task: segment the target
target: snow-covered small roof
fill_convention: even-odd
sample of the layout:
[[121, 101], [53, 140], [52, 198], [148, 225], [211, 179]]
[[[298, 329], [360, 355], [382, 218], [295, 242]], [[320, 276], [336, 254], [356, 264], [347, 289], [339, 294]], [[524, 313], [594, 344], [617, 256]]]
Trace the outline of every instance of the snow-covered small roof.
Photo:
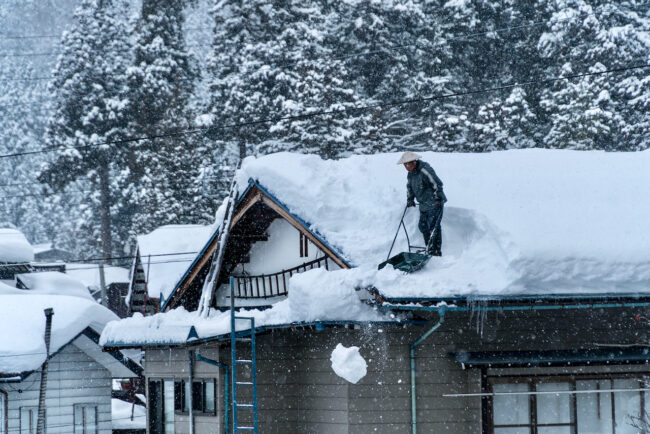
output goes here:
[[[100, 288], [100, 281], [99, 268], [98, 264], [80, 263], [66, 263], [66, 274], [83, 283], [86, 287], [94, 290]], [[104, 270], [105, 284], [108, 285], [112, 283], [127, 283], [130, 281], [129, 276], [129, 270], [125, 268], [105, 265]]]
[[167, 225], [157, 228], [148, 234], [137, 237], [138, 249], [144, 270], [148, 277], [147, 287], [149, 296], [157, 299], [161, 293], [166, 298], [208, 240], [214, 228], [210, 226], [194, 225]]
[[37, 254], [52, 250], [52, 243], [41, 243], [39, 244], [34, 244], [33, 247], [34, 254]]
[[43, 272], [19, 274], [15, 277], [29, 289], [25, 290], [32, 293], [45, 294], [66, 295], [80, 297], [94, 301], [87, 288], [82, 282], [63, 273], [51, 271], [53, 272]]
[[0, 262], [12, 263], [29, 262], [34, 261], [34, 252], [33, 248], [27, 240], [22, 232], [16, 229], [8, 228], [0, 228]]
[[21, 290], [0, 284], [0, 356], [0, 374], [18, 374], [38, 369], [44, 361], [46, 356], [44, 337], [45, 321], [44, 309], [53, 308], [52, 332], [50, 350], [51, 354], [56, 352], [89, 326], [99, 334], [107, 322], [117, 319], [116, 315], [93, 300], [84, 297], [52, 294], [42, 294], [37, 291]]

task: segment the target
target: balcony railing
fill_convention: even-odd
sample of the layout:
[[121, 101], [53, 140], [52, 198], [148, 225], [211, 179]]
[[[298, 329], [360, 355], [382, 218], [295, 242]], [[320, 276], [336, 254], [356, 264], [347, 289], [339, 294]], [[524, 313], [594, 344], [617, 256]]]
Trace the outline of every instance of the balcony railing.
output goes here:
[[323, 257], [277, 273], [252, 276], [240, 275], [242, 276], [234, 276], [234, 289], [235, 297], [242, 298], [266, 298], [287, 295], [288, 291], [288, 280], [292, 275], [316, 268], [324, 268], [329, 270], [328, 257]]

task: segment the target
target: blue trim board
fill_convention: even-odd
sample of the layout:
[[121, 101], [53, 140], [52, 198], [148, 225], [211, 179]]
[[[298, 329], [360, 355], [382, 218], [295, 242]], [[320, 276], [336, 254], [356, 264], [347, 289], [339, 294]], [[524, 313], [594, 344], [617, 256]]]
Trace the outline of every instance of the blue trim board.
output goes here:
[[[310, 224], [295, 214], [290, 211], [288, 207], [258, 181], [250, 178], [247, 186], [243, 193], [238, 198], [234, 207], [238, 207], [248, 194], [252, 188], [256, 187], [264, 194], [301, 224], [304, 228], [307, 231], [337, 255], [339, 259], [349, 267], [352, 268], [353, 266], [350, 262], [346, 260], [340, 249], [333, 246], [328, 242], [324, 236], [310, 229]], [[219, 235], [218, 226], [217, 228], [186, 270], [182, 276], [177, 282], [170, 294], [160, 307], [160, 311], [164, 311], [169, 303], [173, 298], [177, 291], [180, 283], [184, 281], [188, 274], [194, 267], [198, 261], [205, 253], [208, 247]]]
[[353, 268], [353, 264], [346, 260], [341, 250], [331, 245], [326, 238], [317, 232], [310, 229], [311, 224], [290, 211], [288, 207], [267, 189], [256, 180], [252, 183], [268, 197], [300, 223], [304, 228], [306, 230], [332, 251], [336, 253], [340, 260], [345, 263], [348, 267]]
[[501, 365], [514, 366], [532, 366], [574, 363], [576, 364], [636, 362], [646, 362], [650, 360], [650, 348], [644, 347], [628, 347], [624, 348], [607, 348], [537, 351], [469, 352], [461, 351], [448, 354], [458, 362], [468, 366], [497, 366]]
[[[419, 303], [425, 305], [441, 303], [464, 303], [468, 304], [485, 303], [493, 302], [497, 303], [520, 302], [529, 302], [542, 301], [546, 302], [557, 301], [586, 301], [641, 300], [650, 301], [650, 293], [605, 293], [591, 294], [587, 293], [583, 294], [559, 293], [533, 294], [484, 295], [455, 295], [444, 297], [400, 297], [392, 298], [383, 295], [380, 290], [374, 288], [370, 291], [378, 295], [388, 303], [399, 304]], [[642, 302], [643, 305], [647, 304]]]
[[[376, 325], [425, 325], [429, 321], [419, 320], [405, 320], [403, 321], [324, 321], [302, 322], [295, 322], [283, 324], [263, 326], [259, 326], [255, 328], [255, 333], [261, 333], [269, 330], [305, 327], [315, 327], [316, 330], [320, 331], [330, 327], [349, 325], [357, 325], [361, 326]], [[215, 341], [230, 341], [230, 332], [223, 334], [200, 338], [196, 338], [191, 332], [188, 336], [190, 339], [184, 342], [131, 342], [127, 343], [118, 341], [108, 342], [104, 345], [105, 350], [110, 349], [128, 348], [149, 347], [180, 347]], [[236, 337], [245, 337], [251, 334], [251, 330], [243, 330], [236, 333]]]

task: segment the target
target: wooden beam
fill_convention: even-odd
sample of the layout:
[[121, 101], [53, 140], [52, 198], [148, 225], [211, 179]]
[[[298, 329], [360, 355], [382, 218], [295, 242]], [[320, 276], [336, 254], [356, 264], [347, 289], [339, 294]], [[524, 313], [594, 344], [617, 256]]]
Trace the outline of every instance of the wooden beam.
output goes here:
[[252, 206], [262, 199], [262, 194], [257, 188], [253, 188], [249, 194], [254, 194], [246, 199], [244, 199], [240, 205], [240, 207], [235, 214], [232, 219], [230, 228], [233, 228], [237, 223], [246, 213]]
[[262, 199], [265, 204], [274, 210], [284, 218], [300, 232], [304, 234], [311, 242], [317, 246], [342, 268], [346, 269], [351, 268], [343, 262], [337, 255], [314, 236], [289, 213], [269, 198], [263, 195]]

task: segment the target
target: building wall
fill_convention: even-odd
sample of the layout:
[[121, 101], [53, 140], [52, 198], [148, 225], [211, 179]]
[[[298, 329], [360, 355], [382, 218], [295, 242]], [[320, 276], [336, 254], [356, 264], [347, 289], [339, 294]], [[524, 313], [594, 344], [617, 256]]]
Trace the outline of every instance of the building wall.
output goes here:
[[[68, 344], [48, 362], [48, 375], [46, 397], [46, 428], [48, 433], [66, 434], [73, 433], [74, 404], [89, 404], [97, 406], [98, 433], [107, 434], [112, 433], [111, 410], [111, 373], [72, 344]], [[40, 373], [34, 373], [19, 383], [0, 384], [0, 389], [8, 393], [8, 429], [10, 433], [20, 433], [20, 408], [27, 406], [37, 407], [40, 387]]]
[[[330, 328], [320, 331], [306, 328], [274, 330], [258, 336], [257, 351], [258, 394], [260, 433], [321, 433], [326, 434], [405, 433], [411, 430], [410, 373], [409, 346], [437, 320], [437, 314], [432, 314], [428, 326], [398, 325], [380, 325]], [[482, 373], [480, 369], [464, 367], [449, 356], [450, 351], [509, 351], [596, 348], [600, 345], [626, 345], [648, 343], [650, 325], [635, 320], [636, 313], [645, 313], [642, 309], [624, 308], [616, 309], [507, 312], [490, 312], [485, 315], [449, 311], [442, 326], [416, 348], [418, 433], [477, 433], [482, 431], [482, 406], [480, 397], [445, 397], [444, 394], [481, 392]], [[575, 366], [514, 368], [494, 368], [484, 371], [488, 375], [519, 375], [627, 372], [650, 372], [647, 364]], [[357, 345], [368, 364], [368, 374], [357, 384], [350, 384], [331, 370], [330, 354], [339, 342], [346, 346]], [[175, 355], [167, 350], [160, 353], [156, 362], [150, 365], [154, 357], [152, 351], [147, 351], [147, 376], [154, 372], [178, 375], [186, 364], [182, 359], [182, 351]], [[229, 365], [229, 345], [220, 352], [221, 361]], [[246, 402], [247, 396], [241, 393], [239, 402]], [[241, 350], [241, 357], [247, 357], [246, 350]], [[176, 432], [188, 432], [179, 427]], [[241, 381], [247, 380], [242, 372]]]

